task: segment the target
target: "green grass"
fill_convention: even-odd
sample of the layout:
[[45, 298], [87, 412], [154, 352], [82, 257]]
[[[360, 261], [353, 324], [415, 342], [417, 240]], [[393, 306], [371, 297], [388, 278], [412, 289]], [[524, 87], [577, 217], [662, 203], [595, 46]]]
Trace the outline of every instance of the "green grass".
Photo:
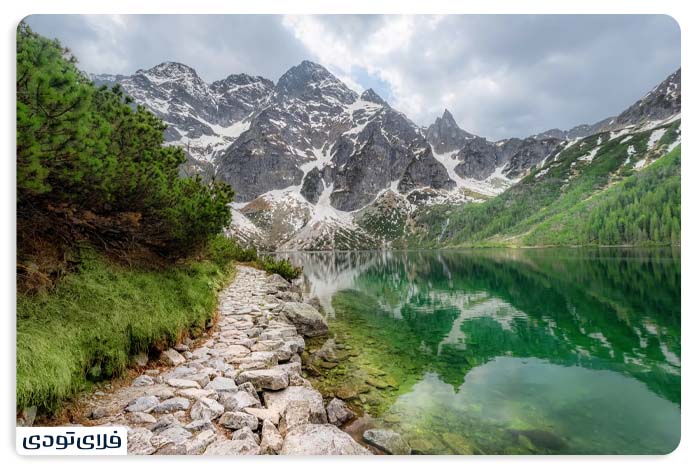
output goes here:
[[45, 410], [55, 410], [62, 401], [89, 387], [91, 382], [117, 376], [125, 370], [136, 353], [170, 346], [184, 335], [200, 333], [215, 311], [218, 291], [234, 271], [223, 254], [215, 260], [198, 260], [160, 270], [152, 270], [116, 265], [93, 253], [81, 265], [79, 270], [65, 277], [51, 292], [32, 296], [19, 294], [17, 301], [17, 402], [18, 408], [36, 405]]

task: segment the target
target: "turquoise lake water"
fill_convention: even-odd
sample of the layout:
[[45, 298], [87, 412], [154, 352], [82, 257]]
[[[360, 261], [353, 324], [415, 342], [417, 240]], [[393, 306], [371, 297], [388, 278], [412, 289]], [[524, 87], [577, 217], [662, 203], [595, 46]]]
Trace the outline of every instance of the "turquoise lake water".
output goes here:
[[313, 382], [325, 394], [341, 396], [363, 415], [349, 430], [360, 431], [367, 427], [387, 427], [402, 433], [417, 453], [536, 454], [572, 453], [603, 454], [659, 454], [673, 451], [680, 439], [680, 251], [666, 250], [547, 249], [539, 250], [485, 250], [469, 251], [302, 253], [285, 254], [304, 267], [307, 292], [317, 298], [327, 316], [338, 357], [330, 362], [316, 361]]

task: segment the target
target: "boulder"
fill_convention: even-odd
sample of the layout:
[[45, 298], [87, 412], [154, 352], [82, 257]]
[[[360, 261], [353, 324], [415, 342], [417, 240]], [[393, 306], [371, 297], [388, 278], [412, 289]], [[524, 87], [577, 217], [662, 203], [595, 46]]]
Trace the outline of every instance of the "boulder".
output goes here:
[[208, 398], [217, 399], [218, 397], [217, 393], [214, 390], [206, 389], [186, 388], [184, 389], [178, 389], [176, 392], [177, 395], [191, 399], [197, 400], [201, 398]]
[[127, 437], [127, 444], [128, 454], [139, 455], [149, 455], [155, 452], [156, 448], [152, 445], [151, 441], [153, 436], [152, 432], [144, 428], [137, 428], [133, 429], [129, 429]]
[[233, 432], [232, 436], [232, 440], [244, 440], [248, 439], [253, 441], [254, 443], [259, 444], [260, 440], [259, 436], [252, 431], [249, 427], [246, 426]]
[[370, 452], [355, 441], [346, 433], [331, 424], [307, 424], [295, 427], [288, 432], [283, 442], [282, 448], [280, 452], [281, 455], [370, 455]]
[[220, 394], [219, 402], [220, 402], [226, 411], [241, 411], [247, 408], [257, 408], [261, 406], [260, 401], [249, 393], [243, 391], [239, 391], [235, 393], [224, 393]]
[[191, 410], [191, 418], [195, 420], [196, 419], [208, 420], [210, 421], [215, 419], [224, 413], [225, 409], [223, 405], [212, 399], [208, 398], [200, 398], [193, 406]]
[[177, 366], [186, 362], [186, 359], [178, 352], [171, 348], [163, 352], [161, 356], [162, 361], [166, 364], [172, 366]]
[[284, 413], [287, 406], [290, 401], [306, 401], [309, 403], [310, 415], [310, 423], [323, 424], [327, 422], [327, 417], [324, 408], [322, 395], [316, 390], [310, 387], [298, 386], [290, 386], [285, 389], [276, 392], [268, 391], [264, 393], [264, 399], [267, 408], [280, 414]]
[[349, 409], [345, 402], [337, 398], [333, 398], [327, 406], [326, 409], [327, 416], [329, 423], [340, 426], [347, 421], [351, 419], [355, 416], [354, 412]]
[[364, 432], [363, 437], [365, 441], [389, 454], [398, 455], [407, 455], [411, 454], [411, 448], [407, 442], [401, 437], [401, 435], [393, 431], [385, 429], [371, 429]]
[[214, 427], [210, 420], [206, 419], [197, 419], [184, 426], [185, 429], [196, 432], [210, 430], [214, 429]]
[[126, 409], [126, 411], [131, 412], [141, 412], [148, 413], [152, 411], [153, 409], [159, 405], [159, 400], [156, 396], [152, 395], [146, 395], [138, 398], [131, 402], [129, 406]]
[[304, 400], [294, 400], [289, 402], [287, 404], [278, 428], [281, 434], [285, 434], [293, 428], [302, 425], [310, 423], [310, 405], [308, 401]]
[[234, 411], [236, 412], [226, 412], [220, 417], [219, 422], [222, 425], [233, 430], [240, 429], [244, 427], [248, 427], [252, 430], [256, 430], [258, 427], [258, 419], [256, 416], [243, 412]]
[[233, 440], [227, 439], [219, 435], [205, 450], [203, 454], [206, 455], [259, 455], [259, 446], [249, 439], [241, 440]]
[[149, 429], [156, 434], [174, 426], [180, 426], [181, 424], [179, 420], [175, 416], [171, 414], [165, 414], [159, 418]]
[[256, 399], [260, 401], [259, 395], [258, 394], [252, 383], [248, 382], [244, 382], [246, 383], [242, 383], [238, 386], [238, 390], [241, 392], [245, 392], [247, 393]]
[[254, 385], [256, 390], [280, 390], [286, 388], [288, 385], [288, 374], [284, 369], [272, 368], [270, 369], [250, 370], [242, 372], [236, 379], [239, 383], [250, 382]]
[[308, 304], [297, 302], [285, 302], [281, 309], [282, 316], [296, 327], [298, 332], [303, 335], [308, 337], [312, 337], [324, 335], [328, 334], [328, 324], [324, 318], [315, 308]]
[[264, 408], [247, 407], [242, 410], [249, 414], [256, 416], [259, 420], [266, 421], [270, 421], [274, 425], [278, 426], [280, 419], [280, 414], [277, 412], [270, 409]]
[[206, 429], [201, 432], [192, 439], [185, 442], [185, 453], [188, 455], [195, 455], [202, 454], [205, 450], [216, 438], [215, 432], [210, 429]]
[[132, 385], [137, 387], [140, 386], [147, 386], [154, 385], [155, 381], [154, 380], [151, 376], [147, 375], [141, 375], [139, 376], [133, 380]]
[[172, 443], [176, 445], [183, 444], [187, 440], [192, 437], [192, 434], [181, 426], [175, 425], [168, 428], [156, 435], [151, 440], [152, 444], [160, 447], [168, 443]]
[[234, 380], [230, 378], [224, 377], [217, 377], [209, 383], [204, 389], [213, 390], [217, 392], [237, 392], [237, 386]]
[[158, 413], [169, 413], [182, 410], [188, 410], [190, 403], [188, 399], [181, 397], [175, 397], [163, 401], [153, 409], [153, 412]]
[[175, 388], [200, 388], [200, 385], [196, 382], [192, 380], [184, 379], [173, 378], [168, 380], [167, 379], [167, 384]]
[[152, 424], [156, 423], [156, 418], [150, 414], [142, 412], [135, 412], [130, 414], [128, 417], [128, 421], [132, 424]]
[[267, 280], [267, 284], [272, 287], [282, 291], [290, 288], [291, 284], [281, 276], [277, 273], [271, 275]]
[[268, 420], [264, 420], [261, 433], [260, 454], [273, 455], [277, 454], [281, 451], [283, 443], [283, 439], [275, 425]]

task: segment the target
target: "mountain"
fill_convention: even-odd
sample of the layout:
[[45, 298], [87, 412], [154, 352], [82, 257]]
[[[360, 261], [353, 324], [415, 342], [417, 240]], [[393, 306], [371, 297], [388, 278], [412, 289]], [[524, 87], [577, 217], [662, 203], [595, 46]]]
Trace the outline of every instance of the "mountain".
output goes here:
[[185, 173], [202, 172], [210, 177], [214, 172], [214, 161], [218, 154], [230, 145], [249, 126], [245, 120], [258, 106], [268, 98], [274, 86], [271, 81], [261, 77], [253, 77], [245, 74], [231, 75], [224, 79], [210, 84], [205, 83], [193, 68], [174, 62], [165, 62], [147, 70], [138, 70], [133, 76], [113, 75], [91, 75], [96, 84], [119, 85], [139, 104], [145, 106], [168, 125], [165, 135], [165, 142], [182, 146], [189, 157]]
[[652, 245], [680, 243], [681, 125], [678, 113], [660, 121], [644, 120], [642, 125], [632, 124], [621, 129], [604, 131], [578, 140], [566, 140], [559, 152], [536, 165], [526, 176], [502, 194], [481, 204], [432, 206], [415, 211], [405, 229], [405, 238], [396, 245], [415, 247], [490, 245], [536, 246], [541, 245]]
[[[585, 148], [596, 134], [607, 140], [639, 133], [680, 118], [681, 79], [679, 70], [624, 112], [590, 125], [580, 125], [568, 130], [553, 129], [528, 137], [491, 141], [461, 129], [448, 109], [427, 128], [420, 128], [371, 89], [358, 94], [319, 64], [304, 61], [285, 72], [276, 82], [239, 73], [207, 85], [191, 67], [169, 61], [130, 76], [93, 75], [94, 83], [119, 83], [136, 102], [149, 108], [167, 123], [166, 142], [182, 146], [190, 157], [182, 173], [198, 173], [228, 182], [236, 192], [230, 235], [238, 236], [243, 242], [268, 249], [321, 250], [383, 247], [430, 237], [414, 235], [427, 215], [492, 205], [502, 195], [543, 178], [528, 179], [571, 153], [591, 163], [592, 157], [574, 152], [569, 148]], [[656, 157], [635, 146], [633, 151], [651, 161]], [[564, 176], [569, 179], [585, 169], [582, 163]], [[436, 228], [437, 236], [447, 240], [446, 229]]]

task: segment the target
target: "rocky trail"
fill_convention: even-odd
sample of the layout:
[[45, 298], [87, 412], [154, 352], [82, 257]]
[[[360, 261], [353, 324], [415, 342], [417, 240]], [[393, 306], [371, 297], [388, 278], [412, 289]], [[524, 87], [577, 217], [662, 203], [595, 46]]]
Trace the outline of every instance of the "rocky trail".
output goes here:
[[95, 392], [89, 402], [90, 425], [120, 425], [129, 427], [128, 453], [141, 455], [158, 454], [248, 455], [267, 454], [296, 455], [366, 455], [371, 453], [338, 427], [353, 416], [343, 401], [335, 398], [325, 405], [323, 397], [301, 374], [301, 354], [305, 347], [304, 336], [318, 336], [328, 333], [328, 327], [322, 315], [310, 305], [299, 301], [301, 295], [279, 275], [268, 276], [257, 269], [239, 266], [234, 281], [219, 295], [219, 316], [208, 339], [194, 349], [192, 341], [185, 342], [163, 352], [160, 359], [171, 367], [145, 370], [128, 385], [109, 392]]

